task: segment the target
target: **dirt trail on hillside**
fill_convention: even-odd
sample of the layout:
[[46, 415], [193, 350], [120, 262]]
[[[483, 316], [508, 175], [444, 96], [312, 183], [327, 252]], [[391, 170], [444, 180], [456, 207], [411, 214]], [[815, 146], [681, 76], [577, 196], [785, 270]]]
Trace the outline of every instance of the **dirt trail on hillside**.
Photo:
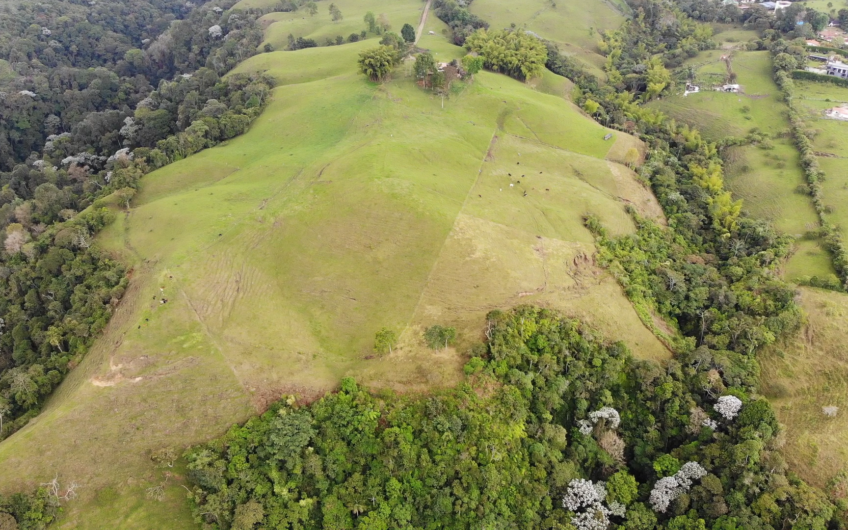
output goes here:
[[429, 10], [431, 6], [432, 0], [428, 0], [423, 12], [421, 20], [416, 33], [416, 38], [414, 44], [417, 45], [420, 38], [424, 29], [424, 26], [426, 22]]

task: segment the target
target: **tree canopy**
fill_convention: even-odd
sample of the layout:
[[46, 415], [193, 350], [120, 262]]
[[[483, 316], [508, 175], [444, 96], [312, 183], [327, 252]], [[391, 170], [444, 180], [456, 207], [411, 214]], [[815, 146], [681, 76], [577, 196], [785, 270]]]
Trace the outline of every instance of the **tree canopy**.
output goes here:
[[367, 76], [373, 81], [382, 81], [389, 75], [394, 67], [396, 58], [396, 49], [391, 46], [381, 45], [382, 46], [361, 52], [358, 62], [361, 72]]
[[537, 38], [525, 32], [505, 30], [491, 31], [480, 29], [469, 36], [465, 41], [465, 47], [470, 51], [480, 54], [484, 61], [484, 67], [490, 70], [503, 73], [520, 80], [525, 80], [541, 75], [548, 57], [548, 52], [544, 43]]

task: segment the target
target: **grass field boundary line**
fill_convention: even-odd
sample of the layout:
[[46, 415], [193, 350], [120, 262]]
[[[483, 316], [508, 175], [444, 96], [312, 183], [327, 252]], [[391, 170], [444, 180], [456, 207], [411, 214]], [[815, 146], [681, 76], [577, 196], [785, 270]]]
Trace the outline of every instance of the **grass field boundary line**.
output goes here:
[[470, 185], [466, 196], [457, 212], [451, 227], [442, 243], [438, 253], [432, 265], [415, 306], [404, 329], [408, 329], [419, 310], [421, 304], [444, 251], [448, 239], [456, 227], [457, 222], [474, 190], [478, 183], [485, 163], [492, 148], [497, 138], [499, 127], [495, 126], [494, 130], [489, 143], [484, 151], [478, 171], [472, 184]]

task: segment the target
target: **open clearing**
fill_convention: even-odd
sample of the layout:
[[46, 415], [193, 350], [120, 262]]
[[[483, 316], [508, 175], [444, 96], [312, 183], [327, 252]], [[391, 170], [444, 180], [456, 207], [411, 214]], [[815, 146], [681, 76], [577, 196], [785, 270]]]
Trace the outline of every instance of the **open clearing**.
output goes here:
[[567, 0], [558, 2], [550, 0], [523, 0], [516, 2], [505, 0], [475, 0], [468, 9], [473, 13], [488, 21], [493, 29], [509, 28], [512, 24], [521, 29], [532, 31], [543, 38], [557, 43], [563, 53], [577, 57], [594, 73], [605, 79], [602, 68], [604, 60], [597, 46], [601, 32], [619, 27], [624, 20], [624, 13], [628, 8], [624, 2], [605, 0]]
[[[797, 151], [787, 134], [789, 124], [785, 105], [781, 100], [778, 88], [772, 79], [771, 64], [768, 52], [732, 51], [732, 65], [744, 93], [727, 93], [710, 90], [711, 85], [723, 83], [722, 73], [726, 73], [726, 67], [720, 56], [730, 53], [724, 50], [708, 50], [691, 59], [690, 65], [696, 70], [696, 81], [703, 83], [702, 92], [684, 97], [680, 94], [651, 103], [679, 121], [698, 127], [706, 137], [717, 140], [727, 136], [744, 136], [755, 128], [770, 135], [772, 147], [768, 149], [753, 145], [728, 148], [726, 169], [727, 185], [734, 196], [743, 200], [743, 208], [752, 216], [769, 220], [782, 232], [799, 238], [818, 228], [818, 219], [809, 196], [797, 190], [805, 183]], [[805, 275], [826, 275], [834, 273], [829, 257], [816, 240], [807, 239], [796, 244], [795, 252], [786, 265], [785, 274], [789, 280]]]
[[[370, 84], [356, 72], [356, 57], [375, 42], [261, 54], [241, 65], [238, 71], [267, 70], [279, 80], [270, 104], [245, 135], [147, 175], [133, 207], [102, 233], [99, 241], [134, 265], [131, 287], [106, 332], [80, 366], [70, 374], [38, 418], [0, 445], [0, 483], [9, 489], [30, 486], [54, 478], [81, 483], [80, 498], [67, 506], [60, 528], [192, 528], [178, 469], [155, 469], [149, 452], [166, 447], [179, 447], [211, 438], [288, 392], [314, 399], [349, 374], [370, 386], [408, 392], [453, 384], [459, 379], [467, 345], [479, 340], [486, 312], [522, 303], [540, 303], [586, 319], [614, 340], [625, 340], [639, 358], [668, 358], [669, 352], [643, 325], [613, 278], [594, 264], [592, 239], [581, 223], [582, 214], [595, 213], [617, 234], [635, 230], [625, 211], [626, 203], [663, 222], [657, 201], [618, 160], [639, 141], [615, 131], [613, 141], [602, 140], [608, 132], [563, 98], [568, 82], [549, 73], [534, 88], [497, 74], [483, 73], [444, 102], [417, 87], [402, 66], [387, 85]], [[435, 352], [423, 347], [420, 331], [435, 322], [459, 328], [457, 347]], [[392, 355], [373, 359], [373, 336], [383, 326], [397, 331], [401, 342]], [[161, 484], [166, 489], [163, 501], [145, 498], [146, 489]], [[425, 35], [446, 55], [463, 51]]]
[[[845, 419], [848, 408], [848, 350], [845, 346], [845, 337], [848, 332], [848, 295], [834, 292], [810, 288], [801, 288], [801, 304], [808, 316], [808, 321], [801, 333], [784, 343], [774, 345], [760, 356], [762, 369], [761, 390], [773, 403], [779, 419], [786, 429], [784, 455], [791, 468], [806, 480], [817, 486], [825, 486], [828, 480], [846, 467], [848, 452], [845, 441], [848, 436], [848, 423]], [[831, 406], [839, 407], [835, 417], [828, 417], [821, 408]]]

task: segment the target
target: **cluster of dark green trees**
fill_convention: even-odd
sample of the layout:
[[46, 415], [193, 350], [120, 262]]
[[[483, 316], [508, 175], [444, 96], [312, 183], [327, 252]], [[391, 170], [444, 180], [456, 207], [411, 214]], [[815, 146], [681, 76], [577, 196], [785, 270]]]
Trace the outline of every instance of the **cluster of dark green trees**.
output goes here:
[[464, 43], [465, 49], [480, 55], [483, 59], [483, 66], [490, 71], [503, 73], [519, 80], [526, 80], [540, 75], [544, 70], [548, 55], [544, 42], [535, 36], [525, 32], [509, 30], [489, 31], [485, 29], [479, 29], [466, 38]]
[[447, 24], [451, 30], [454, 43], [461, 46], [464, 45], [466, 38], [479, 29], [486, 29], [490, 26], [486, 21], [475, 15], [470, 13], [467, 8], [471, 5], [472, 0], [465, 0], [458, 2], [455, 0], [435, 0], [433, 4], [434, 11], [437, 17]]
[[54, 498], [50, 495], [46, 489], [40, 489], [33, 493], [16, 493], [8, 496], [0, 495], [0, 530], [44, 530], [54, 521], [57, 514], [58, 508]]

